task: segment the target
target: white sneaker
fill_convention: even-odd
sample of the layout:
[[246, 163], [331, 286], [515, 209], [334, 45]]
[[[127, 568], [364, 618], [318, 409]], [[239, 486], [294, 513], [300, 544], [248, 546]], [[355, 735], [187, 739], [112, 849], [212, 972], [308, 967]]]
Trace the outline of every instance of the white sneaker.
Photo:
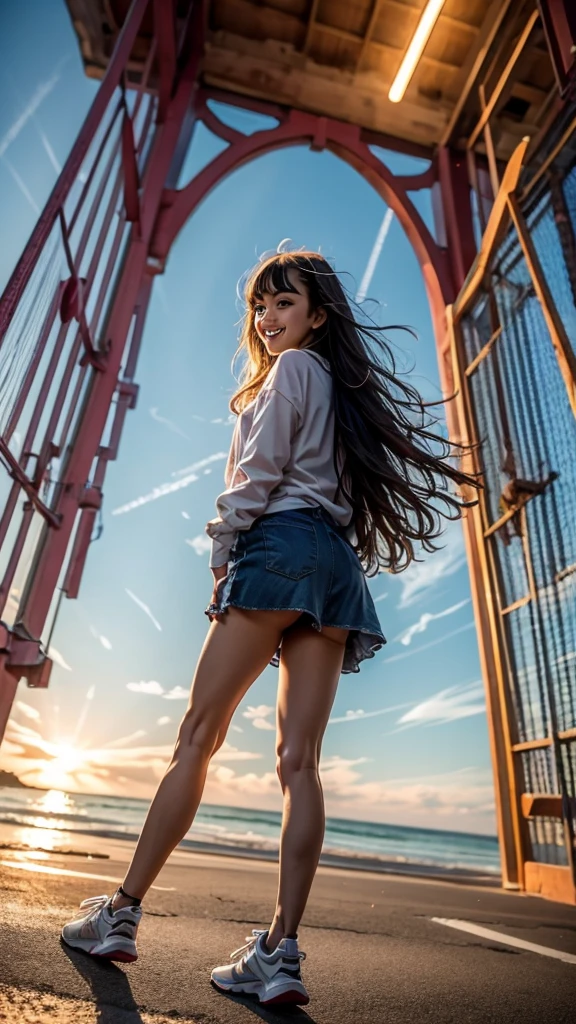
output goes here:
[[82, 902], [72, 921], [65, 925], [61, 933], [63, 941], [68, 945], [97, 957], [128, 963], [136, 961], [138, 957], [136, 942], [137, 929], [142, 916], [142, 908], [134, 906], [124, 907], [113, 912], [111, 908], [112, 898], [105, 895], [87, 899]]
[[274, 952], [270, 954], [266, 953], [265, 941], [268, 931], [253, 929], [252, 936], [247, 938], [246, 944], [232, 953], [229, 959], [240, 962], [215, 968], [212, 972], [211, 979], [215, 986], [223, 991], [235, 994], [256, 995], [262, 1005], [289, 1003], [304, 1005], [309, 1004], [309, 996], [302, 981], [299, 962], [306, 958], [306, 954], [298, 949], [297, 939], [283, 938]]

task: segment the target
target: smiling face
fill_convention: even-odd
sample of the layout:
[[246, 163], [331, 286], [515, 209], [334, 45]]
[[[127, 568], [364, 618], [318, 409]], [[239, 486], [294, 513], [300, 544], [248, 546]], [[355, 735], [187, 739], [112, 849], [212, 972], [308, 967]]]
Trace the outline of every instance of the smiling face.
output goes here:
[[311, 310], [308, 292], [297, 270], [291, 268], [286, 271], [283, 288], [274, 292], [265, 291], [253, 297], [252, 304], [255, 330], [271, 356], [276, 356], [287, 349], [304, 347], [312, 340], [314, 331], [326, 321], [326, 313], [323, 309]]

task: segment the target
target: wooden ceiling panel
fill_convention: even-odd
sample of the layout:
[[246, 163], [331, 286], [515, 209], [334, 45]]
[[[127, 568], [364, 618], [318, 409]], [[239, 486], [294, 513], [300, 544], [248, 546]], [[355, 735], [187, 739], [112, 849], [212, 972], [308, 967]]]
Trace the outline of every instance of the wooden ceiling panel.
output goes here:
[[289, 43], [298, 48], [303, 45], [305, 33], [305, 23], [291, 12], [274, 8], [266, 5], [253, 3], [252, 0], [214, 0], [211, 11], [213, 27], [258, 40], [274, 39], [280, 42]]
[[[231, 91], [354, 123], [371, 131], [387, 133], [405, 141], [432, 148], [446, 139], [462, 147], [480, 118], [479, 84], [484, 83], [487, 99], [503, 75], [509, 75], [490, 120], [498, 157], [506, 160], [517, 137], [534, 131], [553, 95], [554, 81], [551, 64], [538, 17], [519, 59], [509, 62], [530, 18], [534, 16], [536, 0], [447, 0], [400, 104], [391, 104], [387, 95], [427, 0], [208, 0], [209, 27], [202, 67], [203, 82]], [[126, 15], [130, 0], [67, 0], [88, 73], [97, 77], [104, 72], [116, 35]], [[135, 76], [146, 58], [153, 29], [151, 4], [132, 56]], [[185, 18], [191, 0], [175, 0], [179, 16]]]
[[[406, 3], [401, 0], [381, 0], [371, 38], [374, 43], [386, 44], [398, 48], [398, 55], [395, 70], [399, 65], [417, 26], [424, 4]], [[424, 51], [424, 61], [445, 63], [450, 67], [462, 67], [477, 32], [476, 24], [441, 17], [438, 21]]]
[[316, 21], [325, 24], [359, 35], [363, 36], [369, 16], [371, 7], [371, 0], [319, 0], [316, 15]]
[[[488, 4], [486, 0], [446, 0], [442, 14], [448, 18], [452, 18], [461, 21], [479, 28], [484, 21]], [[424, 3], [419, 6], [423, 7]]]
[[458, 69], [428, 64], [430, 65], [421, 65], [409, 86], [411, 100], [416, 103], [424, 100], [437, 103], [450, 110], [452, 104], [452, 99], [456, 86], [456, 77]]
[[267, 0], [261, 5], [290, 14], [297, 17], [306, 23], [309, 13], [311, 4], [310, 0]]
[[361, 40], [353, 41], [338, 37], [324, 31], [314, 30], [308, 50], [308, 55], [310, 59], [318, 64], [331, 67], [336, 66], [351, 73], [356, 69]]
[[409, 9], [403, 10], [404, 4], [392, 9], [386, 2], [380, 8], [371, 36], [372, 41], [384, 42], [399, 49], [401, 56], [406, 48], [412, 36], [418, 20]]

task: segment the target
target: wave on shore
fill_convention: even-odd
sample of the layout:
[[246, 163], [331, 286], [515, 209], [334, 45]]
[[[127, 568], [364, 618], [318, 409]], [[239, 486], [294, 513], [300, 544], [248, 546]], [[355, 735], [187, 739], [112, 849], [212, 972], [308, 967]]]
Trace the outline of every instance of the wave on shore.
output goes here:
[[[368, 869], [392, 869], [406, 871], [422, 869], [423, 873], [478, 875], [490, 876], [495, 882], [500, 873], [499, 851], [496, 837], [333, 818], [327, 818], [322, 863], [343, 864]], [[111, 839], [134, 840], [138, 837], [148, 806], [146, 801], [119, 797], [86, 795], [49, 791], [0, 788], [0, 822], [26, 829], [50, 830], [51, 835], [64, 832]], [[182, 849], [277, 859], [282, 815], [276, 812], [202, 804], [192, 828], [181, 844]]]

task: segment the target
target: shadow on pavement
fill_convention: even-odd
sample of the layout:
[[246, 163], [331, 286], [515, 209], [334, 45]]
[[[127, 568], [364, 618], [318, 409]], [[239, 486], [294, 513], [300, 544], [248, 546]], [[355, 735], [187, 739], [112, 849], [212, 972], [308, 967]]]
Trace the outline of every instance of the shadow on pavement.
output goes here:
[[[98, 1024], [118, 1024], [118, 1011], [128, 1012], [133, 1015], [129, 1024], [143, 1024], [139, 1008], [134, 998], [128, 978], [124, 971], [111, 962], [104, 960], [96, 960], [61, 943], [61, 948], [74, 967], [87, 983], [90, 988], [98, 1016]], [[298, 1024], [316, 1024], [315, 1020], [302, 1007], [288, 1006], [268, 1009], [260, 1005], [256, 999], [228, 994], [212, 986], [213, 990], [219, 997], [244, 1008], [268, 1024], [281, 1024], [288, 1021]]]
[[289, 1005], [272, 1009], [268, 1009], [260, 1005], [255, 998], [246, 997], [225, 993], [213, 986], [213, 990], [218, 993], [218, 996], [246, 1009], [268, 1024], [280, 1024], [287, 1021], [292, 1021], [296, 1024], [315, 1024], [314, 1018], [309, 1015], [303, 1008]]
[[130, 1012], [134, 1023], [143, 1022], [126, 974], [113, 963], [105, 960], [95, 960], [61, 943], [62, 949], [80, 975], [85, 979], [91, 990], [98, 1016], [98, 1024], [117, 1024], [119, 1010]]

